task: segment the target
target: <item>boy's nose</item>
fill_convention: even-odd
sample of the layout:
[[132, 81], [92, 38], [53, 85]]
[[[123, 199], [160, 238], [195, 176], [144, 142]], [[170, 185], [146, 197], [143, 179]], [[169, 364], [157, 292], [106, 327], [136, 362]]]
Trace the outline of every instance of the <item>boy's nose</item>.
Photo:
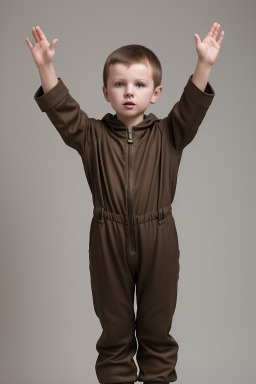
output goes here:
[[127, 89], [125, 93], [126, 96], [130, 96], [133, 95], [133, 91], [131, 89]]

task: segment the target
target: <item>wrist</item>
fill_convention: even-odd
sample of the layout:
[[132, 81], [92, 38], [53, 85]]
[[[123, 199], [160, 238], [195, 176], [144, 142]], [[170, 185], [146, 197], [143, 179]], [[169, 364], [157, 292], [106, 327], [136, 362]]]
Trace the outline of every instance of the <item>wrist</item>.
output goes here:
[[53, 62], [45, 64], [42, 64], [38, 66], [37, 65], [38, 70], [44, 71], [48, 71], [53, 69], [54, 68], [53, 66]]
[[55, 86], [58, 82], [58, 78], [56, 74], [55, 70], [52, 63], [45, 65], [40, 65], [38, 68], [38, 70], [42, 85], [44, 92], [45, 93], [46, 93]]
[[210, 64], [202, 59], [199, 59], [198, 57], [197, 65], [203, 68], [207, 69], [211, 69], [213, 65], [214, 64]]

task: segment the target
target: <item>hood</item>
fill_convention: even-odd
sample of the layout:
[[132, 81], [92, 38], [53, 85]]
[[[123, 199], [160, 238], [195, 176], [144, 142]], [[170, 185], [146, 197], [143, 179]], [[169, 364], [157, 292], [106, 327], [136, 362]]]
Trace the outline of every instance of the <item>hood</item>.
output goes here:
[[[118, 119], [116, 114], [114, 115], [110, 113], [107, 113], [102, 119], [106, 124], [113, 128], [118, 129], [127, 129], [127, 125], [126, 127], [123, 122], [122, 122]], [[144, 120], [135, 126], [132, 128], [141, 129], [150, 127], [155, 121], [160, 121], [160, 119], [156, 117], [153, 113], [150, 113], [147, 115], [144, 114]]]

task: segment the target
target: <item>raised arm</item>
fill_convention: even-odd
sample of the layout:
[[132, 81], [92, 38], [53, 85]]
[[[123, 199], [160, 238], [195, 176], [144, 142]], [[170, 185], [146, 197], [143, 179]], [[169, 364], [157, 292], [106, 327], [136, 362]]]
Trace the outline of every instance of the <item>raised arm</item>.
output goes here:
[[198, 54], [198, 62], [194, 74], [190, 76], [184, 89], [179, 101], [175, 104], [169, 114], [160, 122], [162, 129], [166, 131], [174, 147], [178, 150], [182, 150], [192, 141], [196, 134], [201, 123], [204, 118], [209, 107], [210, 106], [215, 95], [213, 88], [208, 80], [210, 72], [220, 50], [224, 35], [224, 31], [222, 31], [218, 41], [216, 41], [220, 26], [218, 23], [213, 23], [205, 39], [201, 42], [200, 37], [195, 33], [196, 46], [196, 50]]
[[58, 39], [54, 39], [51, 44], [47, 40], [42, 30], [38, 27], [32, 29], [33, 34], [36, 42], [35, 46], [32, 45], [28, 38], [25, 39], [30, 49], [39, 73], [42, 84], [35, 93], [34, 98], [43, 113], [45, 111], [48, 117], [56, 128], [65, 143], [76, 150], [81, 155], [86, 151], [86, 144], [94, 140], [95, 133], [91, 123], [93, 119], [88, 118], [88, 116], [80, 107], [77, 101], [70, 95], [69, 90], [64, 83], [61, 78], [57, 77], [52, 63], [55, 52], [55, 46]]
[[89, 119], [87, 114], [81, 109], [77, 101], [70, 95], [69, 90], [60, 77], [56, 79], [58, 80], [57, 84], [46, 93], [44, 93], [42, 85], [39, 87], [34, 96], [34, 98], [43, 113], [44, 111], [61, 136], [64, 142], [69, 146], [77, 150], [80, 155], [83, 155], [86, 149], [86, 143], [89, 143], [94, 140], [91, 124], [91, 119]]
[[182, 150], [193, 140], [204, 117], [215, 95], [215, 93], [210, 83], [208, 81], [204, 91], [200, 90], [192, 81], [192, 75], [190, 75], [179, 101], [175, 103], [167, 117], [161, 120], [162, 128], [168, 130], [168, 134], [173, 145], [178, 150]]

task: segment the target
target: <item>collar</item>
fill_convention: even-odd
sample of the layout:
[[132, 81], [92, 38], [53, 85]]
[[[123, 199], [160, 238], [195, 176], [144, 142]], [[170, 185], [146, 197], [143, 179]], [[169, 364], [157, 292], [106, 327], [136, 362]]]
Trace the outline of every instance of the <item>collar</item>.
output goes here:
[[[107, 125], [115, 129], [127, 130], [127, 126], [122, 122], [118, 119], [116, 114], [107, 113], [102, 119]], [[149, 128], [154, 122], [159, 121], [161, 120], [152, 113], [147, 114], [149, 115], [144, 114], [144, 118], [141, 122], [134, 126], [133, 125], [133, 129], [142, 129]]]

